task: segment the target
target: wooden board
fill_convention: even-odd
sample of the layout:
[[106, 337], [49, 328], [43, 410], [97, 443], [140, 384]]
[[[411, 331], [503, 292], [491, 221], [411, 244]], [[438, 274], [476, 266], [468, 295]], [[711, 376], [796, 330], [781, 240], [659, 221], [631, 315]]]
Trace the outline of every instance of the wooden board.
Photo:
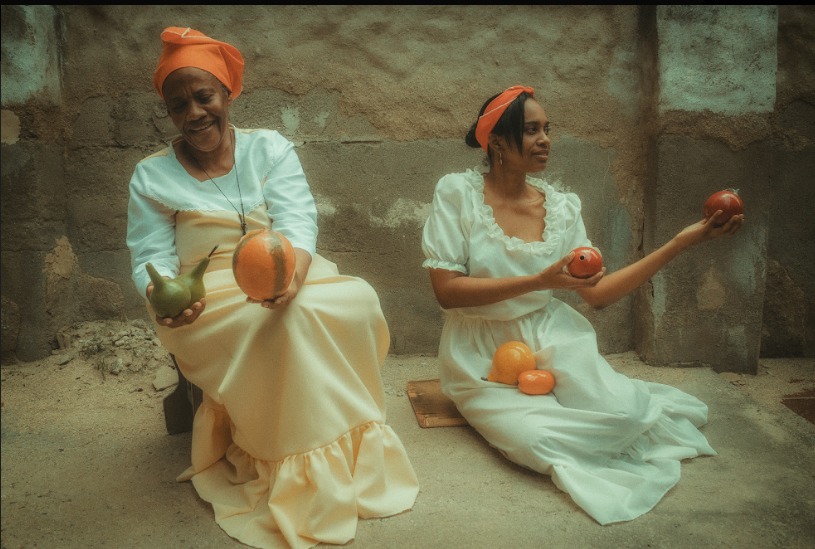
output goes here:
[[782, 403], [800, 416], [815, 424], [815, 389], [808, 389], [798, 393], [784, 396]]
[[441, 392], [439, 379], [432, 379], [428, 380], [409, 381], [407, 385], [409, 398], [413, 407], [419, 425], [424, 428], [458, 426], [467, 425], [466, 420], [460, 415], [453, 402]]

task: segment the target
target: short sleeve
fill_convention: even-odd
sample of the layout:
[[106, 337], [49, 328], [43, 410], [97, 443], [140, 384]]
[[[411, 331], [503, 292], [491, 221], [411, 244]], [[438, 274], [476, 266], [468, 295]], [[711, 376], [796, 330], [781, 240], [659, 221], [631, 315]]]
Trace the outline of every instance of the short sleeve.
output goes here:
[[422, 249], [426, 258], [423, 264], [423, 268], [441, 269], [468, 274], [469, 245], [467, 215], [468, 210], [467, 203], [468, 196], [466, 182], [455, 174], [449, 174], [440, 179], [436, 186], [429, 216], [425, 223], [423, 231]]
[[582, 206], [579, 196], [573, 193], [564, 193], [563, 213], [562, 217], [564, 228], [564, 255], [577, 247], [592, 247], [591, 241], [588, 237], [584, 222], [582, 216]]

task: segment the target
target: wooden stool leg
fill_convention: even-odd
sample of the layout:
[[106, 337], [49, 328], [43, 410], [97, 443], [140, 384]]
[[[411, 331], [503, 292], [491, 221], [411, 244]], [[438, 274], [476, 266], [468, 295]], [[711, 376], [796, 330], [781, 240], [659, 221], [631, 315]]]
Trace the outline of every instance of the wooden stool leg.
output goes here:
[[189, 382], [183, 375], [173, 355], [171, 355], [179, 380], [175, 390], [163, 400], [166, 430], [172, 435], [191, 431], [194, 415], [203, 398], [201, 389]]
[[201, 389], [184, 378], [180, 376], [180, 379], [183, 379], [187, 387], [188, 400], [191, 406], [192, 414], [194, 416], [198, 408], [201, 404], [203, 400], [203, 393]]

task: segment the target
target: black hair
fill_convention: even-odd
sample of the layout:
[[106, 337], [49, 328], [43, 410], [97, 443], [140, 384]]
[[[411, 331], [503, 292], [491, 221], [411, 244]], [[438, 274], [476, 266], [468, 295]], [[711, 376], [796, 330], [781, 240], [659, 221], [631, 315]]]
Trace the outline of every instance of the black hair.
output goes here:
[[[522, 92], [516, 99], [511, 102], [492, 130], [490, 134], [496, 134], [506, 139], [508, 143], [513, 144], [520, 152], [522, 149], [525, 115], [524, 106], [526, 99], [532, 96], [526, 92]], [[485, 101], [479, 112], [478, 117], [471, 127], [465, 137], [465, 142], [469, 147], [476, 148], [482, 148], [476, 138], [476, 129], [478, 120], [483, 114], [489, 104], [500, 94], [496, 94]]]

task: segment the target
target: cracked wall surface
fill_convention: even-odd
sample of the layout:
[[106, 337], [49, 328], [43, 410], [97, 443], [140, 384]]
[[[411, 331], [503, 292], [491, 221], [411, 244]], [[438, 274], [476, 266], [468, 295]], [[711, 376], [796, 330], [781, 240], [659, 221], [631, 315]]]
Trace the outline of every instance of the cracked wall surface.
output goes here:
[[[801, 254], [796, 243], [815, 237], [808, 213], [815, 201], [812, 184], [815, 106], [815, 10], [804, 6], [95, 6], [3, 6], [2, 190], [2, 286], [5, 327], [17, 317], [14, 345], [4, 329], [4, 355], [27, 360], [51, 351], [59, 324], [106, 318], [148, 319], [143, 301], [131, 284], [125, 237], [128, 181], [136, 163], [171, 140], [176, 132], [150, 81], [164, 26], [188, 26], [239, 46], [246, 60], [245, 89], [230, 111], [237, 126], [275, 128], [294, 142], [317, 200], [320, 229], [317, 249], [347, 273], [363, 277], [377, 289], [391, 330], [393, 354], [435, 353], [443, 320], [422, 265], [421, 230], [437, 180], [444, 174], [481, 166], [482, 154], [466, 147], [462, 140], [484, 99], [512, 84], [532, 85], [552, 122], [554, 143], [546, 179], [581, 196], [590, 237], [612, 269], [624, 267], [700, 216], [702, 201], [713, 191], [737, 182], [746, 194], [749, 224], [737, 249], [696, 249], [637, 293], [602, 311], [590, 310], [568, 294], [561, 296], [593, 321], [604, 353], [635, 349], [654, 363], [681, 362], [708, 363], [724, 369], [749, 370], [762, 346], [815, 356], [815, 289], [811, 280], [812, 254]], [[54, 251], [68, 248], [77, 260], [56, 308], [47, 298]], [[764, 298], [768, 277], [785, 283]], [[799, 321], [763, 313], [768, 310], [786, 310]], [[714, 318], [700, 332], [699, 314]], [[794, 191], [797, 200], [791, 205], [780, 198]]]

